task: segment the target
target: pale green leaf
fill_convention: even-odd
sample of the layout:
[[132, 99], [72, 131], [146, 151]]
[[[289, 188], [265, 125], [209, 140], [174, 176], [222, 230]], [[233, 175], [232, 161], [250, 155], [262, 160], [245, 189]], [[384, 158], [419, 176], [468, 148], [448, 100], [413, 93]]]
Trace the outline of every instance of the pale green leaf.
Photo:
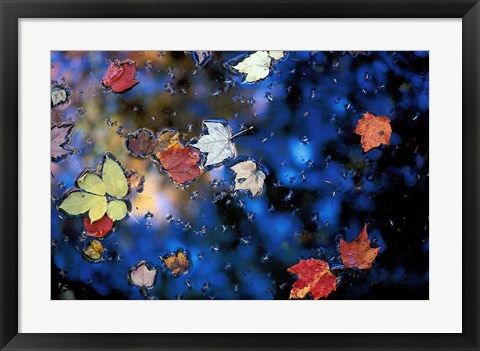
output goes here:
[[127, 215], [128, 211], [127, 207], [125, 203], [125, 202], [119, 200], [115, 200], [108, 203], [107, 214], [112, 220], [119, 220], [123, 219]]
[[232, 68], [238, 71], [238, 72], [246, 74], [244, 82], [252, 83], [263, 79], [268, 76], [270, 72], [271, 58], [266, 51], [257, 51], [243, 60]]
[[87, 172], [80, 177], [77, 182], [78, 186], [82, 189], [90, 193], [98, 195], [105, 195], [106, 191], [106, 188], [104, 183], [102, 179], [96, 175], [91, 173]]
[[102, 218], [107, 210], [107, 200], [105, 196], [97, 196], [97, 201], [94, 203], [89, 211], [89, 217], [92, 223], [101, 218]]
[[122, 169], [118, 163], [106, 156], [103, 166], [102, 173], [102, 178], [104, 183], [106, 187], [106, 192], [110, 195], [116, 197], [125, 197], [128, 192], [128, 182]]
[[79, 215], [87, 212], [97, 203], [99, 198], [103, 198], [105, 197], [78, 191], [76, 191], [69, 194], [62, 202], [59, 207], [62, 210], [71, 215]]

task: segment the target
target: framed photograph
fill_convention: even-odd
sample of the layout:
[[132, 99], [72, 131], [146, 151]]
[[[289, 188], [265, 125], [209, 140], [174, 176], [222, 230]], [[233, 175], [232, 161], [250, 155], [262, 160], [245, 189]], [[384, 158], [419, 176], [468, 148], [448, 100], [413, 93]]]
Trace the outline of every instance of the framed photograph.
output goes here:
[[259, 350], [424, 349], [478, 350], [479, 286], [478, 198], [480, 6], [477, 1], [304, 1], [72, 1], [1, 1], [1, 207], [0, 344], [1, 350], [206, 349]]

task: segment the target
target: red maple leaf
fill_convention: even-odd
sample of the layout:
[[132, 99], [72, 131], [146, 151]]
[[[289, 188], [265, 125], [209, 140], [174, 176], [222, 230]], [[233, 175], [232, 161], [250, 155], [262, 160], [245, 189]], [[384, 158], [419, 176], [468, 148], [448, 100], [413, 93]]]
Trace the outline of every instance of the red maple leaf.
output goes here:
[[309, 293], [311, 293], [314, 299], [317, 300], [323, 297], [327, 297], [332, 291], [336, 290], [336, 277], [331, 272], [328, 263], [321, 260], [312, 259], [308, 260], [302, 260], [297, 264], [287, 269], [290, 272], [299, 276], [299, 279], [294, 284], [290, 293], [290, 299], [297, 298], [304, 298]]
[[83, 218], [84, 225], [87, 235], [98, 238], [102, 238], [106, 236], [111, 230], [113, 226], [113, 220], [106, 214], [101, 218], [92, 223], [88, 216]]
[[367, 227], [366, 223], [361, 233], [350, 243], [346, 242], [341, 238], [339, 247], [341, 259], [346, 268], [370, 269], [381, 247], [375, 248], [370, 247], [370, 241], [368, 238]]
[[189, 147], [184, 147], [177, 141], [176, 141], [168, 147], [165, 152], [157, 154], [162, 166], [169, 174], [172, 179], [182, 185], [197, 178], [203, 171], [197, 166], [200, 159], [200, 154], [199, 150]]
[[361, 136], [361, 142], [364, 152], [367, 152], [371, 149], [379, 146], [382, 144], [389, 145], [392, 129], [390, 125], [390, 119], [384, 116], [376, 116], [370, 113], [365, 113], [361, 119], [358, 122], [354, 133]]
[[102, 80], [102, 84], [107, 87], [111, 88], [113, 92], [118, 93], [122, 93], [130, 89], [138, 83], [138, 82], [135, 78], [137, 71], [136, 63], [132, 60], [128, 60], [120, 61], [117, 59], [115, 59], [108, 68]]

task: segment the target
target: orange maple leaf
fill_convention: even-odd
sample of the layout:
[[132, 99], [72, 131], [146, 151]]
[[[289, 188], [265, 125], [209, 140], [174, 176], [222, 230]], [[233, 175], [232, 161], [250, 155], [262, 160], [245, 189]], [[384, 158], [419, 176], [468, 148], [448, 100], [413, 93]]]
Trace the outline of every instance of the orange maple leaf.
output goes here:
[[371, 113], [365, 113], [361, 119], [358, 122], [354, 133], [361, 136], [361, 142], [364, 152], [367, 152], [371, 149], [379, 146], [382, 144], [389, 145], [392, 129], [390, 123], [390, 119], [384, 116], [378, 116], [378, 117]]
[[378, 254], [380, 247], [376, 248], [372, 248], [370, 245], [370, 240], [368, 239], [367, 226], [366, 223], [362, 231], [353, 241], [349, 243], [341, 239], [339, 247], [341, 259], [346, 268], [370, 269], [374, 260]]
[[314, 299], [317, 300], [323, 297], [327, 297], [332, 291], [336, 290], [336, 277], [331, 272], [328, 263], [321, 260], [312, 259], [308, 260], [302, 260], [297, 264], [287, 269], [287, 271], [295, 274], [299, 276], [299, 278], [294, 284], [290, 293], [290, 299], [303, 298], [309, 293], [311, 293]]
[[179, 141], [176, 141], [167, 148], [165, 152], [157, 154], [162, 166], [169, 174], [172, 179], [180, 184], [184, 184], [197, 178], [202, 172], [198, 165], [200, 158], [200, 154], [199, 150], [189, 147], [182, 146]]

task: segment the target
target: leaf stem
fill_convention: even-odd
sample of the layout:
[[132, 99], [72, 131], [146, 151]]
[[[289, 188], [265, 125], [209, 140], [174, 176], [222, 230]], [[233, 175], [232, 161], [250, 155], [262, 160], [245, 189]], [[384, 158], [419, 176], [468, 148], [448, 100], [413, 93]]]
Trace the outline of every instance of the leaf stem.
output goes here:
[[230, 137], [230, 141], [231, 140], [237, 137], [254, 128], [255, 127], [251, 126], [247, 128], [243, 130], [242, 130], [239, 132]]

